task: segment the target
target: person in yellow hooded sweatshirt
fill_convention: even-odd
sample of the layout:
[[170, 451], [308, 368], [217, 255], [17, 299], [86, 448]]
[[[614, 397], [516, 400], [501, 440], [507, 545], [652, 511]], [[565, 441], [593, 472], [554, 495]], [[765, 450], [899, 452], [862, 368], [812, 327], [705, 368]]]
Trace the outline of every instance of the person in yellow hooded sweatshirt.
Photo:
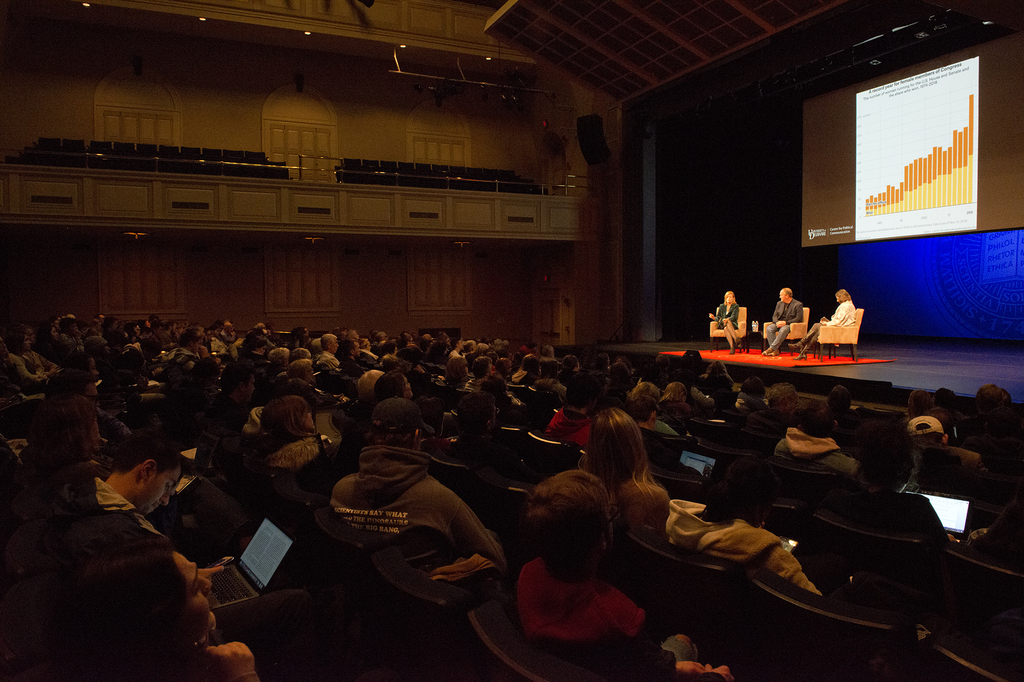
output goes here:
[[821, 594], [804, 573], [801, 564], [783, 545], [782, 539], [762, 527], [780, 488], [780, 481], [769, 465], [760, 459], [740, 458], [731, 465], [724, 479], [710, 489], [707, 505], [681, 500], [671, 500], [666, 530], [672, 543], [688, 550], [732, 561], [742, 565], [749, 577], [763, 567], [815, 594]]

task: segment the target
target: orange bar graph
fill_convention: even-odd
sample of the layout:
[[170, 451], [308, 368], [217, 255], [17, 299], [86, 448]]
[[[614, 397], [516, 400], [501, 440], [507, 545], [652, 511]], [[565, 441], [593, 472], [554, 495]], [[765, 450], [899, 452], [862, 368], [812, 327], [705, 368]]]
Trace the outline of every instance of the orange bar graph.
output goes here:
[[973, 203], [974, 125], [974, 95], [969, 95], [967, 105], [968, 125], [960, 130], [953, 130], [951, 145], [945, 148], [935, 146], [928, 155], [913, 160], [904, 167], [903, 180], [897, 188], [892, 185], [865, 200], [865, 215], [870, 216]]

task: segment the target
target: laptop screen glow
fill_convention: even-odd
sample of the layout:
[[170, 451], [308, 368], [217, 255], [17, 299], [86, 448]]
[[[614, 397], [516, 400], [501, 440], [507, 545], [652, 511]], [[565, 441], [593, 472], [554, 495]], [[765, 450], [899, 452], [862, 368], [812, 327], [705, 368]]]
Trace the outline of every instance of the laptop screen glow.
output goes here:
[[970, 500], [924, 493], [917, 493], [928, 499], [944, 527], [948, 532], [956, 534], [963, 533], [967, 527], [967, 522], [970, 505]]
[[684, 450], [681, 454], [680, 463], [684, 466], [694, 469], [705, 477], [709, 477], [715, 464], [716, 459]]
[[276, 571], [293, 541], [290, 537], [277, 527], [268, 519], [264, 519], [262, 523], [243, 553], [239, 562], [239, 566], [259, 590], [264, 589]]

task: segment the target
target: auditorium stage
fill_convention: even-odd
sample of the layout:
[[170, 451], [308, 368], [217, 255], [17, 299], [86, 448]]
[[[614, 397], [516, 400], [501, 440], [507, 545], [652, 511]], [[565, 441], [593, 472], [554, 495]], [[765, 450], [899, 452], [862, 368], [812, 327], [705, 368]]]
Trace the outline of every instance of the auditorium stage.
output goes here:
[[[733, 378], [740, 382], [754, 372], [769, 384], [779, 381], [791, 381], [802, 392], [827, 393], [838, 379], [852, 391], [855, 400], [903, 406], [910, 391], [916, 389], [934, 391], [941, 387], [949, 388], [959, 395], [972, 398], [983, 383], [995, 383], [1009, 391], [1015, 403], [1024, 402], [1024, 342], [998, 342], [979, 340], [878, 336], [862, 335], [858, 353], [861, 358], [895, 359], [895, 362], [820, 367], [815, 359], [810, 359], [796, 368], [778, 368], [746, 365], [725, 361]], [[649, 342], [645, 343], [599, 343], [599, 348], [613, 357], [618, 354], [634, 357], [653, 357], [662, 352], [691, 350], [710, 351], [710, 340], [700, 342], [678, 343]], [[849, 356], [849, 346], [844, 346], [840, 352]]]

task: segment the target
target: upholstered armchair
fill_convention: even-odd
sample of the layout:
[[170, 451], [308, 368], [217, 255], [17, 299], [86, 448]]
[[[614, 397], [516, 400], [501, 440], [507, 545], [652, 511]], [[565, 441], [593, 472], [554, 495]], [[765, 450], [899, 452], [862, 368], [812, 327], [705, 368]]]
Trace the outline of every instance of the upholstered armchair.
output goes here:
[[[747, 331], [746, 329], [747, 321], [747, 308], [742, 306], [739, 309], [737, 329], [736, 334], [737, 344], [744, 343]], [[709, 322], [710, 330], [710, 336], [712, 343], [712, 350], [717, 352], [718, 339], [725, 339], [725, 330], [717, 328], [717, 323], [713, 320]]]
[[823, 360], [826, 345], [828, 346], [829, 358], [833, 357], [836, 346], [840, 344], [850, 344], [852, 359], [857, 362], [857, 347], [864, 309], [858, 308], [855, 312], [855, 324], [851, 326], [822, 326], [819, 331], [818, 341], [819, 345], [819, 361]]
[[808, 307], [803, 307], [803, 322], [795, 322], [790, 325], [790, 330], [788, 335], [786, 338], [786, 342], [793, 342], [804, 338], [808, 334], [810, 310]]

